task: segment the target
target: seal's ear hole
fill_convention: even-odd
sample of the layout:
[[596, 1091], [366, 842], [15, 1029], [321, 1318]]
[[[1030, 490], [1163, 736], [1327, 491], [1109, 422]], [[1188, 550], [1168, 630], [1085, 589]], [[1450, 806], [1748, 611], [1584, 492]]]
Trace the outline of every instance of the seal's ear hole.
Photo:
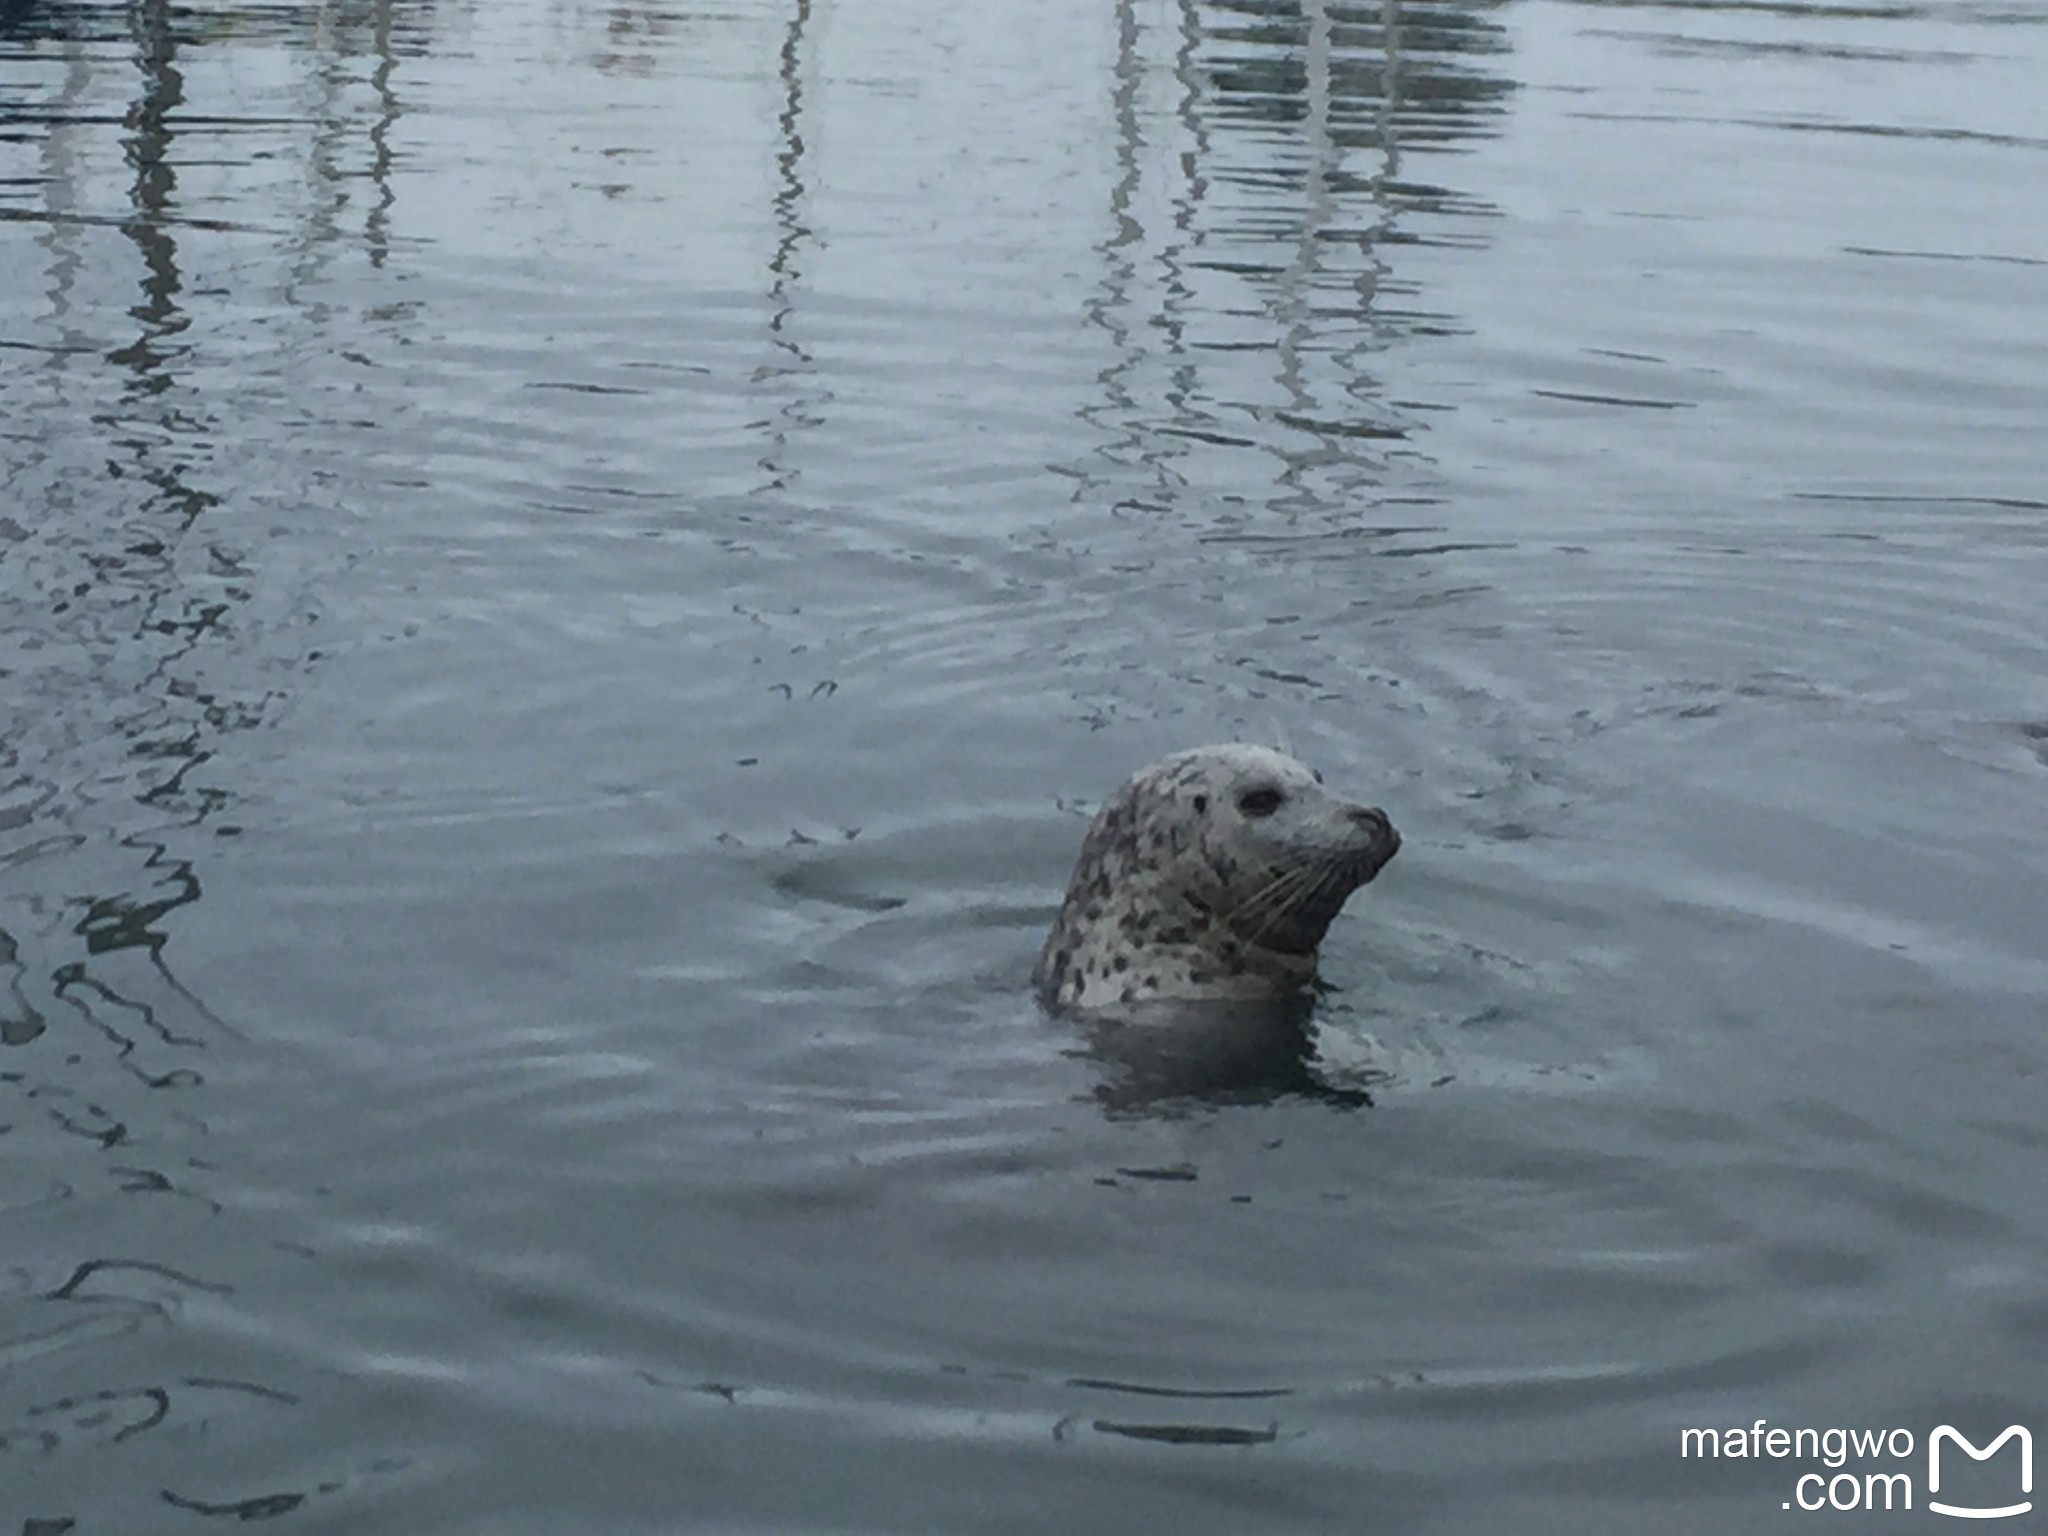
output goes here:
[[1205, 814], [1209, 803], [1207, 794], [1198, 794], [1193, 797], [1192, 803], [1194, 811], [1198, 814]]
[[1261, 787], [1246, 791], [1237, 798], [1238, 811], [1249, 817], [1258, 818], [1272, 815], [1283, 802], [1283, 795], [1279, 789], [1271, 787]]

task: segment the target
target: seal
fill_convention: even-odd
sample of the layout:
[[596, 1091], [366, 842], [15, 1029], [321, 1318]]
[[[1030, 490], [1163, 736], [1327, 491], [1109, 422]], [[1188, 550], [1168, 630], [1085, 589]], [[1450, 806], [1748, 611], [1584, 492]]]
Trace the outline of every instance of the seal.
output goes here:
[[1180, 752], [1139, 771], [1102, 806], [1089, 827], [1065, 900], [1033, 970], [1034, 986], [1047, 1006], [1060, 1010], [1097, 1010], [1158, 999], [1252, 999], [1285, 997], [1314, 980], [1318, 944], [1351, 893], [1374, 878], [1399, 849], [1400, 839], [1383, 810], [1342, 800], [1323, 789], [1320, 775], [1284, 753], [1229, 743]]

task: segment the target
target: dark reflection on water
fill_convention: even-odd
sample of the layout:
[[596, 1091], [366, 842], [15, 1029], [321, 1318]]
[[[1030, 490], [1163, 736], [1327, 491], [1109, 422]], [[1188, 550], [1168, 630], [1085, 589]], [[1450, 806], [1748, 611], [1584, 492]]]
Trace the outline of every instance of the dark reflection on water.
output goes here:
[[[1427, 469], [1413, 406], [1391, 399], [1374, 362], [1389, 346], [1459, 328], [1455, 319], [1419, 306], [1391, 259], [1404, 245], [1481, 243], [1488, 209], [1469, 195], [1416, 178], [1415, 163], [1497, 130], [1514, 81], [1493, 66], [1507, 44], [1488, 6], [1201, 5], [1181, 4], [1163, 25], [1133, 6], [1120, 7], [1114, 99], [1119, 164], [1102, 286], [1088, 313], [1109, 338], [1114, 359], [1099, 375], [1105, 399], [1082, 418], [1109, 437], [1071, 468], [1077, 504], [1112, 503], [1139, 522], [1208, 520], [1211, 538], [1293, 533], [1304, 518], [1342, 535], [1403, 544], [1440, 526], [1408, 515], [1380, 528], [1359, 526], [1360, 506], [1429, 504], [1415, 471]], [[1258, 461], [1272, 457], [1278, 495], [1259, 485]], [[1130, 705], [1129, 698], [1087, 702], [1096, 719]], [[1180, 493], [1190, 485], [1226, 493], [1192, 502]], [[1164, 204], [1170, 219], [1146, 220], [1140, 210]], [[1170, 78], [1171, 104], [1148, 107]]]
[[1182, 1114], [1220, 1105], [1268, 1103], [1291, 1096], [1344, 1108], [1370, 1107], [1371, 1097], [1361, 1083], [1345, 1083], [1318, 1058], [1311, 1000], [1303, 996], [1266, 1005], [1211, 1009], [1198, 1006], [1163, 1008], [1154, 1016], [1090, 1022], [1084, 1030], [1091, 1054], [1105, 1074], [1094, 1095], [1103, 1108], [1114, 1114]]
[[[2042, 954], [2042, 326], [2036, 98], [2048, 28], [2030, 9], [1448, 3], [889, 6], [15, 4], [0, 29], [0, 1523], [129, 1531], [206, 1520], [401, 1530], [1438, 1530], [1745, 1529], [1790, 1495], [1779, 1466], [1680, 1465], [1680, 1428], [1735, 1423], [2040, 1425]], [[1026, 979], [1089, 809], [1075, 798], [1171, 748], [1230, 735], [1286, 741], [1415, 828], [1401, 862], [1324, 945], [1325, 990], [1283, 1015], [1093, 1029], [1038, 1014]]]
[[[803, 348], [796, 319], [797, 296], [802, 282], [805, 249], [814, 237], [803, 221], [806, 197], [802, 127], [804, 80], [808, 64], [805, 36], [811, 20], [809, 0], [800, 0], [791, 10], [778, 59], [777, 81], [782, 99], [776, 122], [780, 140], [776, 157], [778, 184], [773, 199], [777, 239], [769, 263], [770, 339], [783, 358], [773, 374], [803, 381], [813, 361]], [[818, 424], [830, 398], [810, 398], [810, 390], [798, 382], [792, 397], [778, 408], [767, 451], [759, 461], [769, 491], [787, 491], [790, 479], [783, 452], [789, 435]]]
[[[0, 1335], [0, 1517], [64, 1527], [63, 1507], [90, 1511], [99, 1458], [206, 1433], [294, 1406], [297, 1394], [237, 1369], [233, 1351], [189, 1338], [190, 1312], [247, 1294], [253, 1251], [218, 1192], [220, 1084], [234, 1077], [246, 1037], [181, 979], [174, 937], [249, 799], [232, 742], [274, 726], [315, 654], [304, 535], [272, 522], [280, 505], [305, 510], [275, 466], [282, 421], [258, 408], [274, 311], [249, 330], [238, 243], [290, 216], [254, 197], [219, 196], [222, 156], [298, 125], [262, 103], [194, 99], [208, 49], [309, 39], [323, 24], [318, 8], [194, 11], [146, 0], [131, 6], [12, 5], [0, 14], [0, 139], [18, 151], [4, 205], [7, 284], [0, 414], [6, 420], [0, 567], [6, 708], [0, 711], [0, 1044], [0, 1121], [10, 1160], [0, 1199], [9, 1265]], [[374, 259], [389, 206], [393, 7], [380, 4], [327, 32], [339, 52], [367, 39], [385, 115], [370, 132], [372, 175], [385, 192], [365, 227]], [[299, 1492], [212, 1505], [182, 1494], [174, 1472], [162, 1486], [135, 1489], [142, 1504], [251, 1518], [295, 1507]], [[321, 178], [340, 178], [330, 120], [313, 124], [308, 151]], [[331, 244], [338, 230], [315, 214], [305, 248]]]

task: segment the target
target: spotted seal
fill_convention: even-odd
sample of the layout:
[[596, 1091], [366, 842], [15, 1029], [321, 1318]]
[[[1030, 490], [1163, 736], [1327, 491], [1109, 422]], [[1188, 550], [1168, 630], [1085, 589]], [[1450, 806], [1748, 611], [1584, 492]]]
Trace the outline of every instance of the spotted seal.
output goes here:
[[1286, 754], [1234, 743], [1175, 754], [1139, 771], [1101, 807], [1086, 835], [1068, 893], [1034, 969], [1034, 984], [1048, 1007], [1089, 1011], [1153, 999], [1239, 999], [1285, 997], [1314, 977], [1317, 945], [1352, 891], [1371, 881], [1398, 850], [1401, 840], [1382, 810], [1338, 799], [1322, 787], [1320, 775]]

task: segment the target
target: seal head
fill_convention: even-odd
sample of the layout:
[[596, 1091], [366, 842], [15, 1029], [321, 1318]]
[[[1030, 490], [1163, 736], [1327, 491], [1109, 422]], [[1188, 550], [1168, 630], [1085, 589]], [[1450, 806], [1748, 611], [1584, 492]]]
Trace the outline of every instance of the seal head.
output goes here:
[[1398, 850], [1401, 840], [1382, 810], [1333, 797], [1312, 770], [1284, 753], [1232, 743], [1179, 753], [1139, 771], [1099, 810], [1086, 835], [1068, 893], [1034, 969], [1034, 984], [1049, 1007], [1093, 1011], [1157, 998], [1228, 999], [1284, 997], [1314, 979], [1317, 945], [1352, 891], [1371, 881]]

